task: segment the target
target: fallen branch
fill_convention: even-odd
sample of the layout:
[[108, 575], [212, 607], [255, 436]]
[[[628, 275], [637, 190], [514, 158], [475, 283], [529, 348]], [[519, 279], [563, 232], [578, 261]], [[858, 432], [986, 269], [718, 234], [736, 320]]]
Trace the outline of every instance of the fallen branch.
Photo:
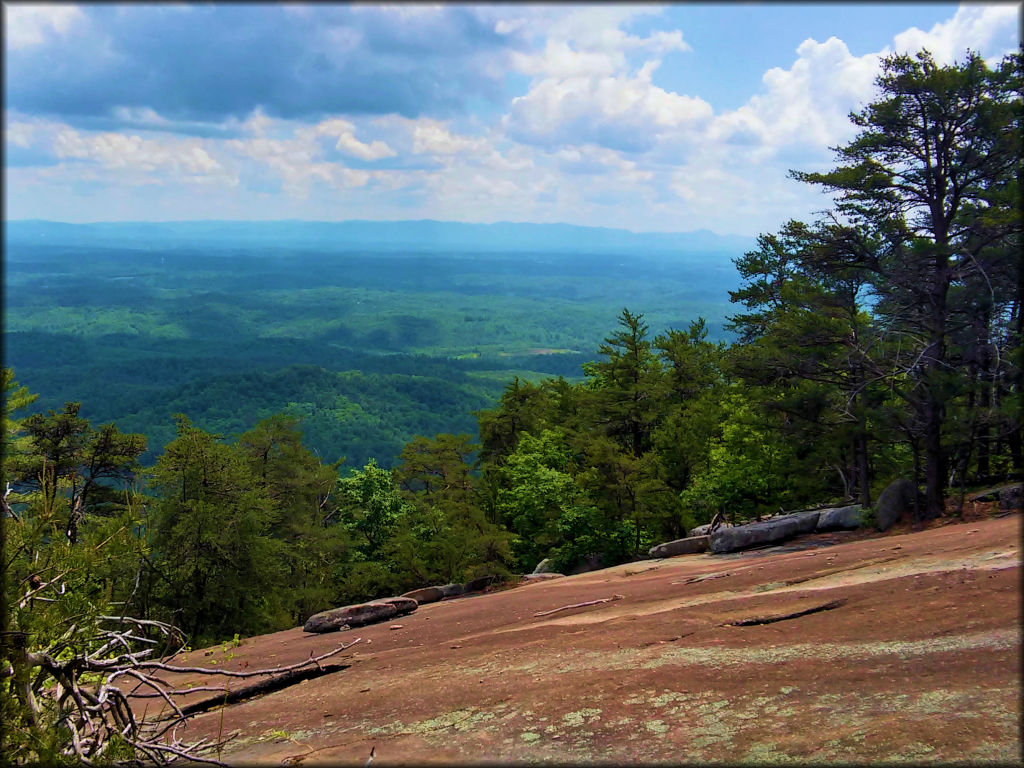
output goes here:
[[624, 595], [617, 594], [610, 597], [563, 606], [546, 611], [536, 612], [533, 616], [538, 617], [554, 614], [561, 611], [589, 606], [624, 599]]
[[183, 667], [165, 664], [160, 662], [142, 662], [135, 665], [136, 669], [156, 669], [176, 673], [192, 673], [227, 676], [241, 678], [279, 674], [302, 668], [310, 664], [319, 666], [318, 662], [344, 651], [361, 641], [361, 638], [357, 638], [351, 642], [340, 645], [333, 650], [315, 657], [311, 654], [308, 659], [288, 666], [244, 672], [236, 672], [205, 667]]
[[[4, 675], [15, 678], [14, 694], [26, 710], [25, 719], [29, 727], [36, 727], [42, 715], [68, 733], [68, 741], [61, 749], [62, 755], [83, 764], [139, 765], [145, 759], [158, 766], [178, 761], [226, 765], [208, 754], [216, 750], [218, 755], [224, 742], [208, 743], [204, 740], [183, 744], [174, 733], [192, 715], [219, 705], [232, 703], [347, 667], [344, 665], [319, 663], [342, 652], [359, 642], [358, 638], [325, 653], [286, 666], [242, 672], [178, 665], [146, 658], [155, 652], [152, 647], [133, 650], [140, 645], [151, 645], [153, 641], [132, 631], [141, 628], [155, 629], [170, 637], [181, 634], [173, 626], [148, 620], [103, 616], [98, 620], [116, 622], [121, 629], [105, 629], [96, 624], [90, 629], [101, 644], [97, 650], [65, 657], [64, 651], [80, 631], [75, 623], [46, 651], [28, 651], [26, 633], [5, 633], [3, 640], [12, 670]], [[205, 684], [194, 689], [178, 689], [159, 676], [160, 672], [241, 678], [264, 677], [268, 679], [230, 691], [223, 689], [223, 694], [182, 707], [174, 697], [201, 690], [217, 690]], [[131, 701], [154, 699], [162, 702], [161, 713], [154, 717], [137, 719]], [[130, 755], [111, 754], [110, 746], [128, 746]], [[86, 679], [85, 675], [99, 674], [99, 681]], [[124, 682], [133, 687], [123, 691]], [[57, 589], [52, 580], [47, 586]]]
[[784, 615], [769, 617], [753, 618], [727, 623], [732, 626], [750, 626], [768, 624], [801, 617], [806, 615], [838, 608], [847, 602], [845, 598], [841, 598], [813, 607]]
[[719, 572], [690, 578], [683, 581], [670, 582], [673, 584], [690, 584], [714, 579], [729, 576], [730, 572]]

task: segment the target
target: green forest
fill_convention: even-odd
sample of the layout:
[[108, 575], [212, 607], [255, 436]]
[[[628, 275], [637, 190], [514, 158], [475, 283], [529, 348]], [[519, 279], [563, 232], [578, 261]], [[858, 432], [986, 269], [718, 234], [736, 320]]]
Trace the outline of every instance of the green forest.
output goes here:
[[[197, 646], [292, 627], [322, 608], [480, 576], [529, 572], [544, 557], [560, 571], [639, 560], [654, 543], [681, 537], [720, 511], [736, 522], [825, 502], [851, 500], [869, 510], [881, 489], [895, 478], [910, 477], [921, 487], [918, 521], [954, 513], [966, 487], [1022, 474], [1021, 55], [1010, 56], [993, 70], [974, 54], [957, 66], [939, 66], [926, 53], [888, 58], [878, 79], [879, 98], [851, 116], [858, 134], [836, 150], [833, 169], [793, 177], [830, 193], [835, 204], [816, 221], [790, 221], [735, 259], [726, 294], [714, 293], [724, 274], [652, 260], [611, 257], [601, 280], [588, 279], [586, 259], [540, 260], [524, 269], [519, 257], [496, 257], [482, 265], [454, 257], [333, 260], [322, 254], [304, 254], [300, 267], [250, 254], [223, 254], [232, 270], [196, 253], [76, 252], [79, 264], [42, 246], [8, 266], [8, 347], [20, 350], [4, 374], [4, 590], [9, 626], [54, 658], [100, 647], [99, 616], [121, 615], [174, 624]], [[29, 704], [24, 657], [7, 649], [3, 720], [24, 758], [56, 759], [61, 732]], [[147, 276], [112, 282], [120, 260], [149, 259]], [[299, 288], [297, 272], [323, 274], [323, 288]], [[686, 307], [671, 304], [684, 282], [690, 291]], [[493, 313], [495, 285], [504, 286], [500, 310]]]
[[404, 444], [415, 435], [476, 430], [472, 412], [493, 404], [513, 376], [536, 381], [552, 374], [576, 378], [623, 304], [642, 305], [652, 321], [678, 326], [699, 315], [708, 318], [712, 334], [720, 336], [736, 274], [727, 252], [688, 252], [682, 255], [542, 252], [495, 253], [365, 252], [319, 242], [306, 248], [259, 244], [239, 249], [208, 238], [204, 247], [167, 239], [149, 250], [138, 244], [41, 244], [43, 238], [23, 238], [7, 244], [5, 292], [5, 362], [40, 396], [39, 407], [57, 409], [66, 401], [81, 401], [90, 420], [147, 435], [149, 448], [142, 461], [148, 465], [175, 435], [174, 414], [184, 412], [203, 429], [238, 437], [260, 419], [283, 411], [300, 418], [306, 444], [324, 458], [346, 457], [348, 466], [361, 466], [371, 458], [391, 468]]

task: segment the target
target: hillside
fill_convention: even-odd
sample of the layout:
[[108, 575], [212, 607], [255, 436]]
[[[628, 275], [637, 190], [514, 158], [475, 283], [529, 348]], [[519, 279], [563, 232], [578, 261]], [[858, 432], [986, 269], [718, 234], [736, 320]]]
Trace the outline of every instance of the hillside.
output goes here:
[[[694, 555], [644, 562], [428, 605], [398, 620], [333, 634], [307, 635], [297, 628], [189, 654], [185, 662], [231, 670], [292, 663], [361, 638], [340, 660], [349, 668], [195, 718], [186, 730], [189, 738], [239, 732], [223, 756], [231, 762], [314, 764], [363, 763], [375, 749], [375, 765], [463, 761], [650, 762], [885, 762], [1014, 761], [1020, 757], [1020, 515], [992, 519], [976, 511], [962, 524], [936, 524], [922, 532], [816, 534], [785, 546], [728, 556]], [[835, 602], [838, 607], [770, 623], [736, 627], [732, 621], [778, 617]], [[620, 600], [558, 612], [538, 619], [535, 613], [616, 595]]]

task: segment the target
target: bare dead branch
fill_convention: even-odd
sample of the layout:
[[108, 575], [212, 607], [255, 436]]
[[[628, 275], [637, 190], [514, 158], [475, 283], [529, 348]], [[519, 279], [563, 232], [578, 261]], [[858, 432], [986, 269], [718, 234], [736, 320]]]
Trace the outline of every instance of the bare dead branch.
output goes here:
[[291, 665], [281, 667], [244, 672], [234, 672], [226, 670], [220, 670], [204, 667], [181, 667], [169, 665], [159, 662], [141, 662], [136, 667], [140, 669], [159, 669], [170, 672], [179, 673], [195, 673], [245, 678], [265, 675], [278, 674], [294, 670], [310, 664], [316, 664], [324, 659], [329, 658], [351, 647], [362, 640], [357, 638], [350, 643], [339, 645], [336, 649], [316, 657], [311, 656], [307, 660]]
[[546, 611], [536, 612], [533, 616], [538, 617], [549, 615], [566, 610], [610, 602], [618, 600], [624, 599], [624, 595], [616, 594], [611, 597], [598, 599], [564, 606]]

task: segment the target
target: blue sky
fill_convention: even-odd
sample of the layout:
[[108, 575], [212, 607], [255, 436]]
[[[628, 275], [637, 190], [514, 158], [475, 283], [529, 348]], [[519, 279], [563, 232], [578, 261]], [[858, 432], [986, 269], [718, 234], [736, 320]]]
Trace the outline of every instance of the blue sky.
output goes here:
[[421, 5], [173, 4], [95, 5], [5, 3], [5, 217], [77, 221], [224, 219], [409, 219], [560, 222], [653, 231], [709, 230], [745, 236], [775, 230], [789, 218], [809, 218], [828, 201], [787, 177], [787, 170], [828, 168], [832, 147], [853, 137], [847, 114], [871, 100], [881, 56], [926, 47], [943, 63], [960, 59], [970, 47], [994, 64], [1019, 43], [1020, 3], [861, 3], [730, 3], [666, 5]]

